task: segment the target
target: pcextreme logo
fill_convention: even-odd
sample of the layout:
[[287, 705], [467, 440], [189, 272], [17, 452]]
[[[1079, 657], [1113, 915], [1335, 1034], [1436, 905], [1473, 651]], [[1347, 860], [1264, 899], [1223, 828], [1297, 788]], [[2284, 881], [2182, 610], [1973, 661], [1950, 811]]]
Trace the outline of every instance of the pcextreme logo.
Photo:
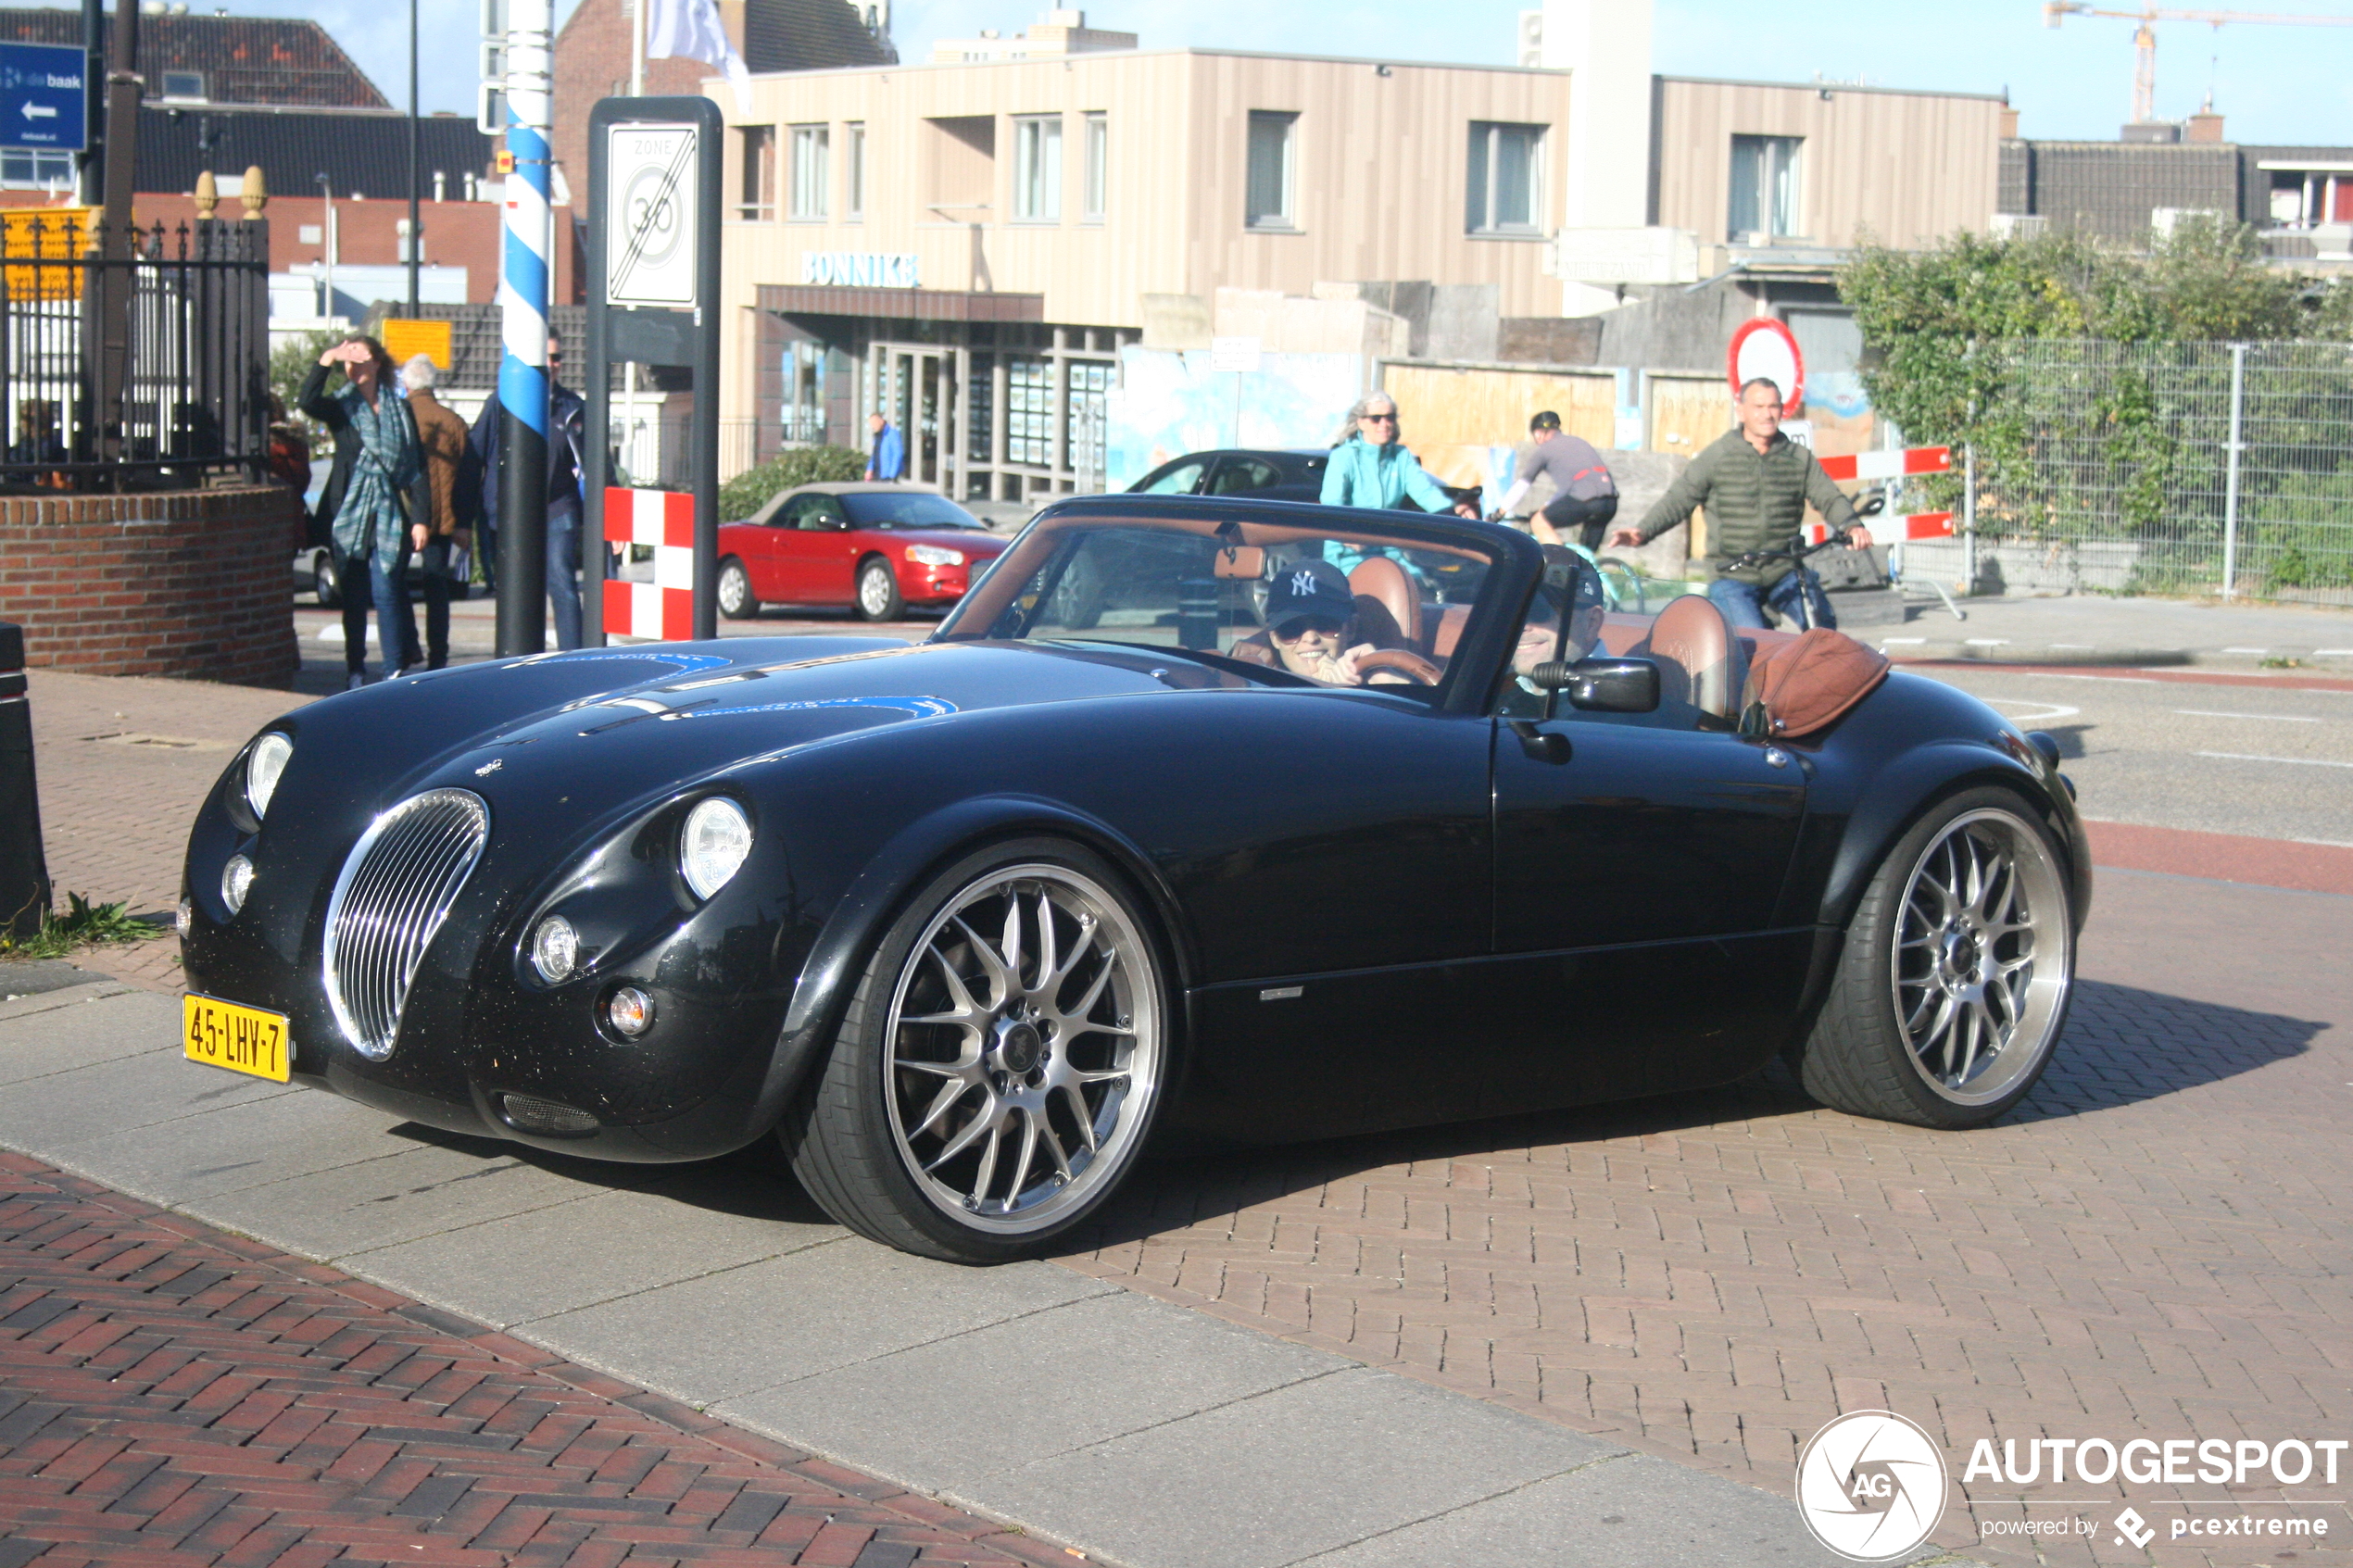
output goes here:
[[1919, 1426], [1892, 1411], [1866, 1411], [1847, 1413], [1823, 1426], [1807, 1443], [1797, 1464], [1796, 1499], [1809, 1530], [1830, 1550], [1856, 1562], [1882, 1562], [1912, 1551], [1932, 1533], [1944, 1513], [1950, 1482], [1940, 1449]]

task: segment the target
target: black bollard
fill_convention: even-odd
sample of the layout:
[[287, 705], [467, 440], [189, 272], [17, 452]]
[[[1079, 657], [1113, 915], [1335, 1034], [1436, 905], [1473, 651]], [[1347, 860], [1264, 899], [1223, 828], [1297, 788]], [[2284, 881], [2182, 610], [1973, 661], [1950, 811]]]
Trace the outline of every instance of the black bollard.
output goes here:
[[13, 623], [0, 622], [0, 935], [22, 941], [37, 935], [50, 908], [50, 891], [39, 813], [22, 630]]

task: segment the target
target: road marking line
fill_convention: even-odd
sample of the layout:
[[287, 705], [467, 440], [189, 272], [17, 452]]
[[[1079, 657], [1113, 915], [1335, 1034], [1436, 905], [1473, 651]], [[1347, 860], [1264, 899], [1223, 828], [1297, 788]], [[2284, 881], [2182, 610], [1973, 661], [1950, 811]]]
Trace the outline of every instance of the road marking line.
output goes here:
[[2353, 761], [2308, 759], [2288, 759], [2252, 754], [2238, 754], [2200, 751], [2193, 754], [2198, 757], [2220, 759], [2249, 760], [2263, 762], [2300, 765], [2331, 766], [2353, 770]]
[[2178, 715], [2301, 722], [2318, 722], [2322, 721], [2314, 717], [2252, 713], [2215, 710], [2172, 710]]
[[2268, 647], [2226, 646], [2220, 651], [2226, 653], [2263, 655], [2269, 652]]
[[1887, 638], [1882, 640], [1882, 646], [1920, 646], [1926, 643], [1926, 638]]
[[2056, 648], [2062, 648], [2075, 650], [2089, 650], [2095, 648], [2096, 645], [2091, 645], [2069, 643], [2054, 643], [2047, 646]]
[[2007, 646], [2008, 639], [1966, 639], [1965, 646]]
[[2341, 847], [2353, 849], [2353, 841], [2340, 841], [2307, 838], [2291, 838], [2289, 842], [2322, 847]]
[[2322, 648], [2314, 650], [2315, 657], [2353, 657], [2353, 648]]

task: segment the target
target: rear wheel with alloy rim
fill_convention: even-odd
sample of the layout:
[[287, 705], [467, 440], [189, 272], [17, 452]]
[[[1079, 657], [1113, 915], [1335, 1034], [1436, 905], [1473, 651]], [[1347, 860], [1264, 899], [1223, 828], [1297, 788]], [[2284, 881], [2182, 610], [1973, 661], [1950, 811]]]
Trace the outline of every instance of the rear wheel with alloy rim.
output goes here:
[[877, 621], [898, 620], [903, 611], [903, 601], [893, 568], [887, 560], [875, 556], [861, 564], [856, 581], [856, 608], [862, 619]]
[[755, 618], [761, 607], [753, 590], [747, 570], [739, 559], [730, 558], [721, 562], [716, 586], [717, 604], [720, 613], [729, 619], [741, 620]]
[[953, 1261], [993, 1262], [1032, 1254], [1098, 1210], [1118, 1187], [1150, 1135], [1166, 1078], [1169, 1001], [1159, 946], [1119, 873], [1088, 850], [1059, 840], [1033, 840], [991, 847], [937, 876], [901, 914], [871, 960], [833, 1049], [781, 1130], [797, 1174], [812, 1196], [843, 1224], [884, 1244]]
[[1967, 1127], [1993, 1121], [2026, 1096], [2051, 1059], [2072, 997], [2075, 924], [2070, 884], [2052, 837], [2021, 798], [2007, 790], [1981, 788], [1940, 803], [1885, 857], [1854, 915], [1833, 988], [1798, 1060], [1802, 1081], [1817, 1099], [1853, 1113], [1937, 1127]]
[[312, 568], [313, 589], [318, 604], [323, 608], [333, 608], [340, 606], [340, 590], [332, 553], [321, 550], [315, 556]]

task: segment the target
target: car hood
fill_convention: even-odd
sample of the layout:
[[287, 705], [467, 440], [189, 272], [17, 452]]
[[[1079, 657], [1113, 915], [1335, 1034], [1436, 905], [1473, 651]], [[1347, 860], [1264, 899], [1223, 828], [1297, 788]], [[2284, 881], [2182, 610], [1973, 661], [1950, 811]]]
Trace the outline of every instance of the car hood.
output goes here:
[[1002, 707], [1166, 692], [1175, 687], [1250, 684], [1151, 650], [985, 643], [890, 645], [878, 639], [778, 638], [594, 650], [466, 667], [328, 697], [278, 721], [296, 738], [272, 819], [307, 815], [332, 833], [355, 833], [374, 814], [426, 788], [458, 786], [484, 797], [504, 824], [567, 835], [585, 823], [735, 768], [758, 765], [810, 746], [842, 743], [876, 727], [957, 722], [958, 716]]
[[969, 556], [991, 557], [1001, 552], [1012, 542], [1008, 538], [975, 530], [950, 528], [872, 528], [859, 531], [872, 539], [884, 542], [933, 545], [963, 551]]

